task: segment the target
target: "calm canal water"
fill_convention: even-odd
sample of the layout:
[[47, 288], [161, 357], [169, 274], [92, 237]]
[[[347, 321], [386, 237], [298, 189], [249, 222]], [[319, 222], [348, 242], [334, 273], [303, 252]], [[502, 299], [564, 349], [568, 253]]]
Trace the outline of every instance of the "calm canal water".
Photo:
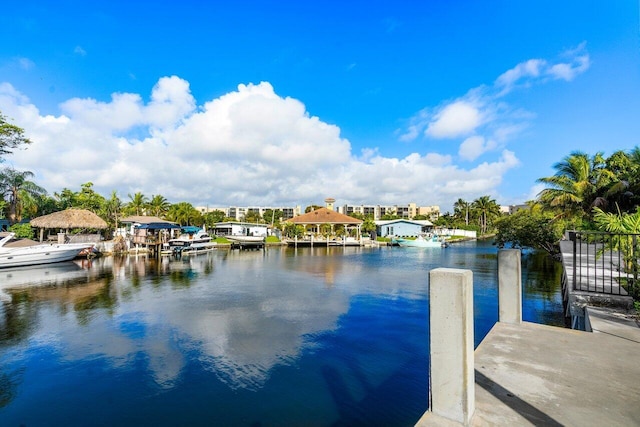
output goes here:
[[[427, 408], [428, 374], [428, 271], [437, 267], [473, 269], [476, 346], [497, 320], [497, 249], [488, 242], [468, 242], [443, 249], [391, 248], [373, 249], [357, 248], [269, 249], [265, 251], [217, 251], [180, 259], [149, 260], [144, 257], [115, 257], [36, 268], [0, 270], [0, 426], [112, 426], [116, 425], [193, 426], [292, 426], [413, 425]], [[559, 266], [543, 254], [527, 254], [523, 259], [524, 320], [555, 325], [563, 325]]]

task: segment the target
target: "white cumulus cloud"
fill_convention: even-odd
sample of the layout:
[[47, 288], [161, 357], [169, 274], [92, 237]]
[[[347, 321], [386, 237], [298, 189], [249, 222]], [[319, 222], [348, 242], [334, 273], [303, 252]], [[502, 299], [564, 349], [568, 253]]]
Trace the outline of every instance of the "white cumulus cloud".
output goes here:
[[482, 122], [482, 116], [480, 111], [475, 106], [468, 102], [464, 101], [457, 101], [445, 106], [437, 113], [429, 124], [425, 132], [426, 135], [437, 138], [450, 138], [468, 134], [475, 130]]
[[[33, 142], [26, 150], [19, 150], [5, 160], [14, 167], [35, 172], [37, 182], [52, 193], [66, 187], [76, 192], [84, 182], [93, 182], [95, 190], [106, 196], [114, 190], [125, 200], [127, 194], [140, 191], [147, 195], [162, 194], [172, 202], [187, 201], [197, 206], [262, 205], [290, 205], [322, 202], [325, 197], [332, 196], [344, 203], [405, 203], [409, 201], [447, 206], [459, 197], [472, 198], [495, 193], [505, 174], [519, 164], [515, 155], [508, 151], [496, 153], [484, 163], [466, 168], [454, 163], [453, 157], [435, 152], [413, 153], [401, 158], [382, 156], [376, 148], [363, 149], [360, 156], [352, 153], [350, 142], [341, 136], [340, 128], [310, 114], [300, 100], [278, 95], [270, 83], [242, 84], [235, 90], [198, 106], [185, 79], [174, 76], [160, 78], [148, 96], [134, 93], [115, 93], [106, 101], [87, 98], [74, 98], [61, 103], [59, 116], [41, 115], [37, 106], [9, 83], [0, 83], [0, 111], [25, 130]], [[442, 133], [471, 132], [477, 125], [481, 114], [472, 102], [457, 102], [442, 109], [435, 129]], [[469, 158], [495, 149], [493, 142], [485, 139], [479, 142], [467, 142], [463, 157]]]
[[476, 135], [465, 139], [459, 148], [459, 155], [462, 159], [472, 161], [474, 160], [484, 153], [491, 150], [496, 148], [497, 145], [495, 141], [491, 140], [485, 140], [485, 138], [481, 136]]

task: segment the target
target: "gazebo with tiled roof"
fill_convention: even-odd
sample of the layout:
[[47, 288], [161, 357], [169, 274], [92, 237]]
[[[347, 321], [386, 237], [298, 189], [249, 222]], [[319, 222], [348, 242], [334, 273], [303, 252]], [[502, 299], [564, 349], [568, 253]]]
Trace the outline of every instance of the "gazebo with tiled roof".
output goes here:
[[323, 225], [330, 225], [332, 234], [336, 225], [341, 225], [348, 229], [349, 227], [357, 229], [357, 236], [360, 240], [361, 230], [361, 226], [363, 221], [334, 211], [330, 209], [323, 207], [307, 213], [297, 216], [286, 221], [286, 222], [298, 225], [302, 225], [305, 229], [310, 226], [315, 228], [315, 233], [320, 233], [320, 227]]

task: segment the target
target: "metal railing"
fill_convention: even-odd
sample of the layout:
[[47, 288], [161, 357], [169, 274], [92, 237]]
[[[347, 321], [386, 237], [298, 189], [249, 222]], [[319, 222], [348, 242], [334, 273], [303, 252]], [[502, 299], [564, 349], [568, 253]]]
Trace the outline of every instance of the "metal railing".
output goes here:
[[569, 238], [573, 245], [572, 266], [565, 266], [566, 275], [572, 274], [572, 278], [568, 278], [574, 290], [585, 292], [592, 292], [613, 295], [633, 296], [637, 294], [640, 256], [640, 234], [622, 234], [588, 231], [570, 231]]

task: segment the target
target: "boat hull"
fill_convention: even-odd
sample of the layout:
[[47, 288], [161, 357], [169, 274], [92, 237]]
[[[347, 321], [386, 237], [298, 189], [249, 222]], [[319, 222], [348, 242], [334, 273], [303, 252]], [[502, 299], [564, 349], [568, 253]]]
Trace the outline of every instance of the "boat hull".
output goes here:
[[265, 237], [261, 236], [251, 236], [231, 235], [227, 235], [229, 236], [225, 236], [225, 238], [231, 241], [243, 243], [256, 243], [256, 244], [265, 242]]
[[446, 247], [446, 243], [438, 240], [426, 240], [414, 239], [416, 240], [408, 239], [397, 239], [393, 240], [401, 247], [407, 247], [430, 248], [441, 248]]
[[215, 244], [207, 233], [203, 230], [200, 230], [194, 234], [186, 233], [177, 238], [171, 239], [168, 242], [169, 251], [179, 252], [192, 250], [211, 249]]
[[47, 264], [73, 260], [81, 251], [94, 246], [91, 244], [59, 244], [57, 245], [40, 245], [18, 248], [5, 248], [0, 253], [0, 268], [16, 267], [25, 266]]

